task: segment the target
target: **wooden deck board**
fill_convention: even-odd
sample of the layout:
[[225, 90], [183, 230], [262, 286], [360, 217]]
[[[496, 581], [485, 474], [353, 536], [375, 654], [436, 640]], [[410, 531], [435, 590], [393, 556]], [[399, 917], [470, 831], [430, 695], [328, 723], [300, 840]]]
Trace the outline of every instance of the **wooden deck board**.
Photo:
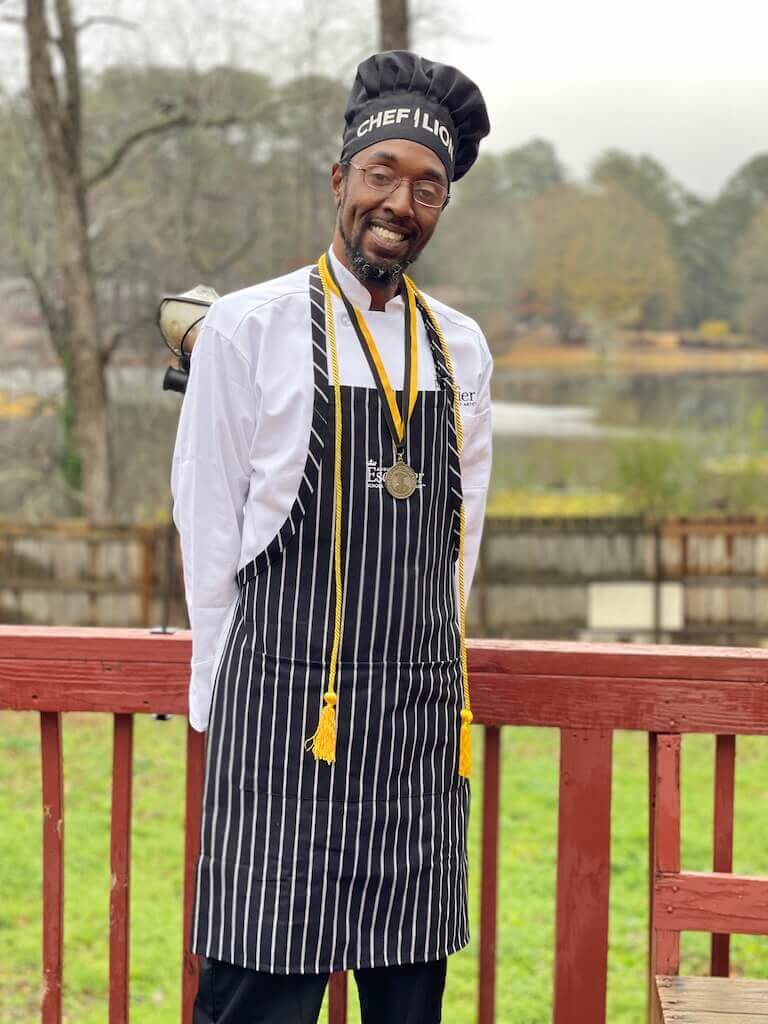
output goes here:
[[765, 1024], [768, 1016], [762, 1013], [723, 1012], [693, 1011], [684, 1010], [664, 1012], [664, 1024]]
[[657, 976], [657, 988], [662, 1008], [664, 1024], [768, 1024], [768, 980], [736, 979], [730, 978]]

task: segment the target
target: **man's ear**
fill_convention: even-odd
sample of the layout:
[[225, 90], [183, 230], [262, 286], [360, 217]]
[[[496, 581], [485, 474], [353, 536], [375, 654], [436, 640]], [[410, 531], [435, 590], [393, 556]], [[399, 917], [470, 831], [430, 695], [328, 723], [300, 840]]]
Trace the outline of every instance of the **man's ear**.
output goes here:
[[343, 196], [344, 178], [342, 166], [339, 162], [333, 164], [331, 171], [331, 185], [335, 200], [335, 205], [338, 210]]

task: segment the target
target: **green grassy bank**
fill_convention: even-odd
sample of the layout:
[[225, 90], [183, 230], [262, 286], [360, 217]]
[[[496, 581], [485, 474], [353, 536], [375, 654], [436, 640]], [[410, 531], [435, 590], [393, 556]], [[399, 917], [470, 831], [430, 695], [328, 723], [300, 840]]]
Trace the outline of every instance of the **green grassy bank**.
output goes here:
[[[553, 730], [509, 729], [504, 733], [497, 1002], [499, 1024], [544, 1024], [550, 1019], [558, 772], [558, 736]], [[136, 716], [131, 943], [131, 1024], [178, 1024], [183, 836], [184, 721], [177, 717], [166, 723]], [[103, 1024], [107, 1014], [110, 771], [111, 767], [111, 719], [106, 716], [73, 715], [66, 717], [64, 751], [66, 784], [65, 1023]], [[0, 712], [0, 1022], [31, 1024], [39, 1019], [40, 969], [41, 818], [38, 721], [36, 715]], [[616, 735], [613, 805], [613, 870], [611, 900], [608, 1020], [613, 1024], [639, 1024], [643, 1018], [647, 849], [646, 736], [626, 733]], [[746, 738], [738, 743], [735, 865], [739, 872], [768, 874], [766, 843], [768, 746], [764, 740]], [[684, 744], [684, 867], [707, 871], [711, 856], [712, 738], [692, 736]], [[472, 864], [473, 940], [469, 948], [450, 959], [444, 1018], [447, 1024], [473, 1024], [476, 1004], [477, 907], [481, 789], [481, 729], [476, 731], [471, 848]], [[736, 937], [732, 962], [736, 973], [768, 977], [768, 941]], [[684, 968], [694, 973], [706, 970], [707, 944], [704, 936], [683, 937]], [[354, 993], [350, 1021], [359, 1021]]]

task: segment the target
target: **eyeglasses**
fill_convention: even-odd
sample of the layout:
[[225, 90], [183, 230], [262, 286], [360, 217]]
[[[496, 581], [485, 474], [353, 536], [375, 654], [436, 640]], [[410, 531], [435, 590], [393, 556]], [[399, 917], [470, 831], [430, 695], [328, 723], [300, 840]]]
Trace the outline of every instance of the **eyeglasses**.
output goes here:
[[432, 208], [442, 208], [449, 196], [448, 188], [436, 181], [429, 179], [414, 180], [397, 176], [391, 168], [385, 165], [375, 164], [363, 167], [348, 161], [349, 165], [360, 171], [367, 186], [379, 192], [390, 194], [396, 191], [404, 180], [410, 182], [414, 201], [424, 206]]

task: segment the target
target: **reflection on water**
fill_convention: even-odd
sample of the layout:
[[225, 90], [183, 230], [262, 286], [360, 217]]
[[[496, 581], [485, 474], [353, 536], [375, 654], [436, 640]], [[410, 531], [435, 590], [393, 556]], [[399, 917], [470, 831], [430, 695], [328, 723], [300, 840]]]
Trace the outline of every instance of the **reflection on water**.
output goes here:
[[768, 386], [768, 372], [720, 374], [716, 373], [644, 374], [621, 374], [617, 373], [568, 375], [544, 370], [498, 370], [493, 377], [493, 396], [497, 401], [556, 407], [569, 406], [589, 410], [597, 422], [609, 426], [638, 426], [652, 430], [674, 426], [691, 429], [739, 426], [755, 405], [764, 405]]
[[557, 437], [561, 438], [623, 436], [635, 434], [634, 430], [606, 426], [595, 421], [595, 410], [585, 406], [563, 406], [494, 401], [492, 405], [492, 423], [494, 436]]

